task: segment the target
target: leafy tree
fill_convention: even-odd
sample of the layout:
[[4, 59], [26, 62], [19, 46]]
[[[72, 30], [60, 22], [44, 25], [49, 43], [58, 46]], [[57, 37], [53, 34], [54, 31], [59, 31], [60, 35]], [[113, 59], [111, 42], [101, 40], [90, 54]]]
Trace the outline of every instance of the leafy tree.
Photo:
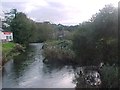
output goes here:
[[24, 13], [20, 12], [19, 12], [17, 13], [16, 14], [16, 15], [13, 19], [10, 24], [11, 30], [13, 33], [14, 41], [21, 44], [25, 44], [25, 45], [29, 43], [30, 39], [30, 38], [32, 35], [31, 30], [32, 32], [32, 29], [30, 21]]
[[11, 9], [10, 12], [4, 12], [5, 17], [3, 18], [5, 18], [2, 22], [2, 27], [4, 30], [5, 31], [11, 31], [10, 26], [11, 21], [15, 18], [17, 13], [17, 9]]
[[36, 35], [36, 42], [42, 42], [48, 40], [53, 39], [54, 29], [53, 30], [53, 25], [49, 23], [45, 23], [47, 22], [43, 23], [36, 23], [35, 27], [36, 25], [36, 28], [34, 34], [35, 37]]
[[103, 61], [107, 63], [108, 62], [112, 64], [115, 63], [117, 64], [117, 25], [118, 27], [117, 18], [118, 20], [117, 16], [118, 16], [117, 8], [116, 8], [111, 5], [107, 5], [102, 9], [101, 8], [100, 12], [94, 15], [93, 16], [90, 21], [86, 22], [83, 22], [80, 26], [79, 30], [75, 33], [73, 40], [73, 45], [74, 49], [81, 60], [88, 62], [92, 60], [97, 62], [100, 61], [100, 62]]

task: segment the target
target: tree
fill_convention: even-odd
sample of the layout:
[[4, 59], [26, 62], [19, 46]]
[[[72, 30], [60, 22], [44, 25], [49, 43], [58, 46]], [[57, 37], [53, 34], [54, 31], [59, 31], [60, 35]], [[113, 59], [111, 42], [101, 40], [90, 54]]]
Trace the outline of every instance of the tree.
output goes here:
[[15, 18], [16, 18], [17, 10], [18, 9], [11, 9], [10, 12], [4, 12], [4, 16], [5, 15], [3, 22], [2, 20], [2, 27], [4, 30], [5, 31], [11, 31], [10, 26], [11, 21]]
[[112, 64], [115, 63], [117, 64], [117, 36], [118, 28], [117, 30], [118, 25], [117, 20], [118, 15], [117, 8], [114, 7], [110, 5], [106, 5], [103, 9], [100, 10], [100, 12], [94, 15], [93, 16], [90, 21], [86, 22], [84, 22], [81, 24], [81, 28], [76, 32], [73, 41], [73, 45], [74, 49], [79, 57], [79, 58], [83, 58], [80, 60], [85, 60], [89, 62], [91, 60], [98, 62], [100, 61], [100, 62], [102, 61], [107, 63], [108, 62]]
[[54, 38], [54, 26], [49, 22], [45, 22], [41, 23], [37, 22], [36, 24], [35, 22], [35, 28], [33, 33], [34, 39], [34, 41], [38, 42], [42, 42], [48, 40], [50, 40]]
[[117, 8], [116, 8], [111, 5], [107, 5], [97, 14], [96, 15], [96, 16], [93, 22], [93, 26], [95, 27], [94, 32], [94, 36], [93, 34], [94, 38], [93, 36], [95, 42], [98, 43], [100, 43], [96, 45], [97, 49], [97, 51], [99, 51], [98, 55], [99, 53], [100, 55], [102, 60], [106, 62], [108, 62], [112, 64], [112, 63], [116, 63], [117, 61], [117, 47], [118, 43], [117, 45], [118, 39], [118, 21], [116, 20], [118, 20], [117, 16], [118, 18], [118, 13]]
[[16, 15], [12, 20], [10, 24], [11, 31], [13, 32], [14, 42], [26, 45], [27, 44], [29, 43], [30, 39], [30, 38], [32, 35], [31, 30], [32, 32], [32, 29], [30, 21], [25, 14], [21, 12], [17, 12]]

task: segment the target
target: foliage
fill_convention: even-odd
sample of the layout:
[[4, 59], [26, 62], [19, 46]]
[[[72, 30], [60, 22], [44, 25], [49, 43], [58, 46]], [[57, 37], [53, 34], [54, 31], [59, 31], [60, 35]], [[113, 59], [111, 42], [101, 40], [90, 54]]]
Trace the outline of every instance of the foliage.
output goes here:
[[4, 18], [6, 19], [2, 20], [2, 29], [4, 29], [4, 31], [11, 31], [10, 28], [10, 24], [12, 20], [15, 16], [17, 12], [17, 10], [16, 9], [12, 9], [8, 12], [4, 12], [5, 17]]
[[25, 13], [19, 12], [18, 13], [17, 9], [11, 9], [11, 11], [6, 13], [5, 14], [5, 21], [2, 21], [8, 25], [7, 27], [3, 25], [3, 29], [6, 31], [12, 31], [14, 36], [14, 42], [26, 45], [31, 42], [43, 42], [47, 40], [53, 40], [57, 39], [57, 36], [58, 38], [60, 31], [59, 33], [60, 27], [63, 31], [64, 29], [65, 38], [63, 39], [67, 38], [65, 39], [69, 39], [71, 40], [72, 31], [73, 31], [77, 28], [79, 27], [77, 26], [65, 26], [60, 24], [60, 25], [53, 24], [47, 21], [45, 22], [36, 22], [27, 17]]
[[17, 13], [15, 18], [11, 21], [10, 28], [11, 26], [11, 30], [13, 33], [14, 40], [17, 44], [18, 43], [26, 45], [29, 43], [30, 39], [30, 38], [32, 34], [32, 32], [31, 34], [32, 30], [31, 27], [32, 29], [31, 24], [29, 20], [25, 14], [20, 12], [21, 13]]
[[73, 40], [73, 47], [78, 57], [78, 61], [86, 63], [92, 62], [95, 63], [103, 62], [107, 63], [107, 62], [111, 64], [116, 63], [117, 65], [117, 24], [117, 14], [118, 16], [117, 8], [114, 7], [110, 5], [106, 5], [100, 12], [94, 15], [91, 19], [91, 21], [85, 22], [82, 23], [79, 29], [75, 32], [72, 42]]
[[23, 48], [21, 45], [11, 42], [5, 42], [7, 43], [3, 43], [2, 46], [2, 60], [3, 64], [9, 60], [10, 58], [11, 60], [11, 57], [18, 55], [20, 52], [24, 50], [24, 46]]
[[[85, 71], [84, 70], [82, 71], [83, 73], [79, 73], [79, 70], [78, 73], [75, 73], [75, 77], [74, 82], [76, 82], [76, 88], [117, 88], [120, 86], [118, 85], [120, 80], [119, 71], [118, 72], [119, 68], [119, 67], [114, 65], [110, 65], [108, 64], [103, 66], [102, 66], [99, 71], [100, 77], [96, 77], [101, 79], [101, 84], [97, 86], [98, 85], [94, 86], [96, 85], [92, 86], [87, 84], [85, 78], [84, 80], [84, 75], [85, 75], [87, 74], [83, 74]], [[91, 69], [90, 72], [94, 71], [95, 70]], [[92, 76], [94, 76], [93, 74]]]
[[49, 61], [47, 62], [54, 62], [57, 63], [55, 62], [69, 63], [73, 61], [75, 57], [75, 55], [71, 48], [72, 42], [67, 40], [61, 40], [63, 41], [60, 40], [58, 41], [50, 41], [49, 43], [49, 41], [44, 44], [44, 54], [45, 58]]
[[6, 20], [5, 22], [10, 26], [8, 28], [7, 26], [7, 31], [11, 31], [13, 32], [14, 42], [19, 43], [24, 45], [28, 45], [28, 43], [33, 42], [40, 42], [45, 41], [52, 38], [53, 36], [53, 25], [49, 23], [46, 22], [40, 23], [35, 22], [28, 18], [25, 13], [19, 12], [18, 13], [16, 9], [12, 9], [9, 13], [5, 13], [6, 17], [5, 16]]
[[[118, 82], [117, 84], [118, 78], [118, 67], [114, 66], [110, 66], [113, 64], [117, 65], [118, 64], [117, 51], [118, 33], [117, 29], [118, 25], [117, 21], [118, 13], [117, 8], [116, 8], [111, 5], [107, 5], [97, 13], [94, 15], [92, 17], [89, 21], [87, 21], [75, 26], [65, 26], [60, 24], [56, 25], [49, 22], [35, 22], [28, 18], [25, 14], [21, 12], [17, 12], [17, 10], [13, 9], [10, 13], [6, 13], [6, 21], [3, 21], [9, 25], [10, 25], [7, 29], [8, 30], [12, 31], [14, 36], [14, 42], [20, 43], [25, 45], [31, 42], [43, 42], [45, 41], [43, 48], [44, 49], [43, 54], [45, 58], [44, 62], [59, 62], [66, 63], [73, 62], [81, 64], [98, 64], [101, 62], [108, 63], [111, 65], [107, 65], [103, 67], [102, 67], [101, 71], [102, 79], [102, 87], [107, 87], [109, 88], [118, 87]], [[6, 43], [4, 44], [3, 45], [3, 55], [6, 57], [11, 51], [14, 47], [14, 43]], [[62, 30], [64, 37], [63, 39], [68, 39], [66, 40], [58, 40], [58, 37]], [[20, 48], [22, 47], [18, 46], [16, 47], [18, 51], [22, 49]], [[85, 83], [80, 84], [84, 86]], [[75, 59], [77, 56], [77, 62]], [[5, 29], [7, 28], [5, 26], [4, 29]], [[81, 77], [81, 79], [79, 81], [83, 79]]]
[[114, 66], [115, 65], [109, 66], [111, 65], [106, 65], [104, 66], [103, 66], [101, 70], [102, 80], [102, 87], [105, 88], [118, 88], [118, 80], [119, 82], [118, 75], [119, 75], [118, 72], [118, 67]]
[[53, 37], [54, 31], [53, 33], [54, 30], [52, 24], [48, 23], [36, 23], [35, 26], [36, 24], [36, 28], [34, 28], [34, 32], [33, 33], [34, 37], [33, 38], [35, 42], [42, 42], [48, 40], [53, 39]]
[[7, 43], [3, 43], [2, 46], [2, 60], [3, 64], [6, 62], [9, 57], [10, 56], [12, 56], [10, 54], [14, 47], [15, 47], [15, 43], [9, 42]]

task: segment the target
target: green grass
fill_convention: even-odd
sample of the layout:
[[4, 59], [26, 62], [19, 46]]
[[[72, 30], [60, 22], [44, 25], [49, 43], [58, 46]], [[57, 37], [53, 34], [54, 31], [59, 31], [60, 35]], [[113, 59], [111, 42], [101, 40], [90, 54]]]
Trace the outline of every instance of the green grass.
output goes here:
[[12, 42], [5, 42], [7, 43], [3, 43], [2, 46], [2, 62], [3, 64], [7, 62], [13, 54], [11, 51], [13, 50], [16, 44]]
[[2, 46], [2, 61], [4, 65], [7, 61], [8, 61], [13, 57], [19, 54], [20, 54], [20, 52], [25, 48], [19, 44], [18, 44], [11, 42], [6, 42], [8, 43], [3, 43]]
[[8, 43], [3, 43], [2, 46], [2, 52], [6, 54], [10, 52], [15, 46], [15, 43], [11, 42], [6, 42]]

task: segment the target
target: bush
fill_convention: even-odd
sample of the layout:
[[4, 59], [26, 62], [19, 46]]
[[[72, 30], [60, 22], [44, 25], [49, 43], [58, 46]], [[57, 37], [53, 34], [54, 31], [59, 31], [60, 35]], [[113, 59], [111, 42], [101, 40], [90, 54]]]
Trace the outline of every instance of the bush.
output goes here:
[[54, 62], [52, 61], [57, 62], [68, 63], [73, 61], [75, 57], [75, 55], [71, 48], [72, 46], [72, 42], [67, 40], [60, 40], [58, 41], [49, 41], [45, 42], [44, 46], [44, 50], [43, 54], [45, 57], [49, 62]]
[[118, 75], [118, 67], [111, 65], [113, 66], [107, 65], [105, 66], [103, 66], [101, 70], [101, 73], [102, 85], [103, 88], [118, 88], [118, 80], [119, 82]]
[[12, 51], [13, 52], [24, 52], [25, 50], [24, 51], [25, 47], [21, 46], [23, 45], [18, 44], [17, 43]]

